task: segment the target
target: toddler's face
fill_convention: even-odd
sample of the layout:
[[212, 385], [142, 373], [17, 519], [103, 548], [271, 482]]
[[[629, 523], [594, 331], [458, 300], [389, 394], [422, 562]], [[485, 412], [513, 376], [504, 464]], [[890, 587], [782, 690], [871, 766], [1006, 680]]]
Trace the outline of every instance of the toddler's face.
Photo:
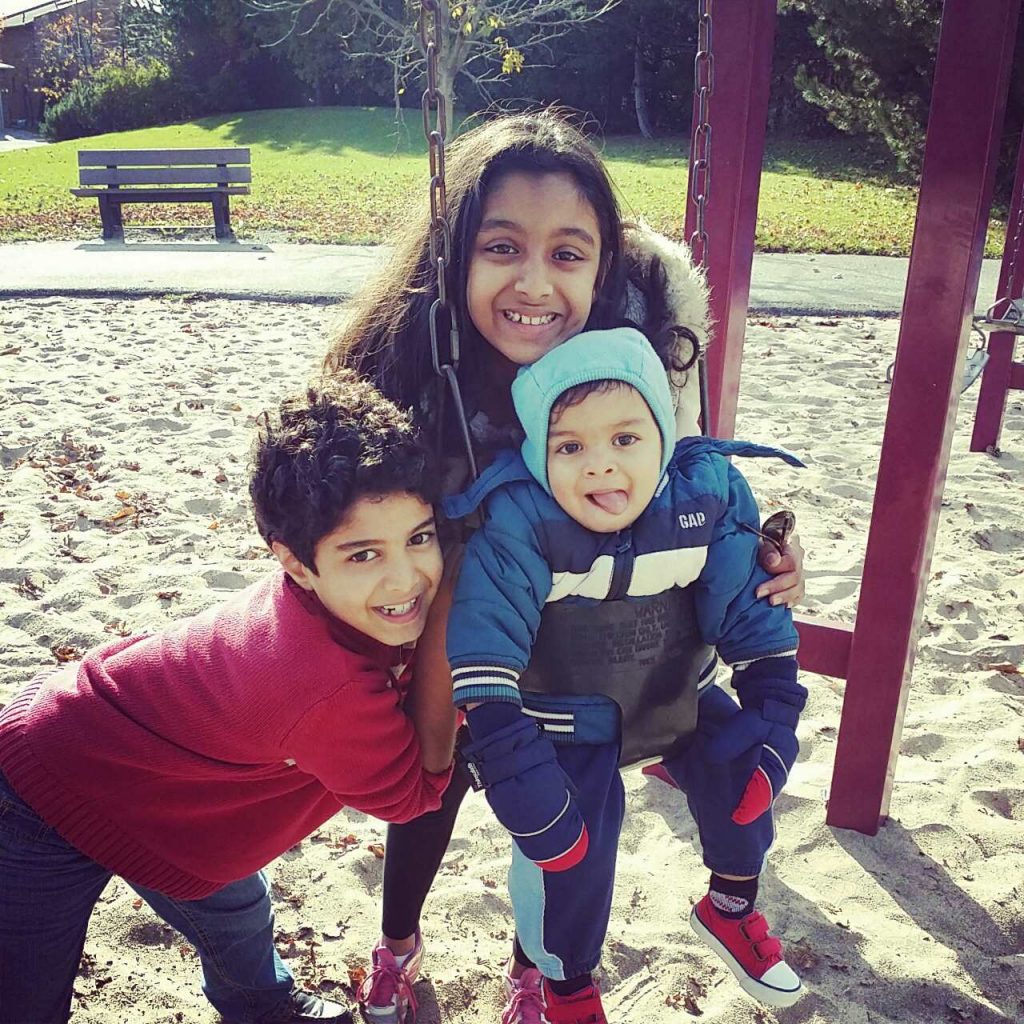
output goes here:
[[353, 504], [341, 524], [317, 543], [314, 556], [317, 575], [299, 563], [297, 572], [293, 564], [286, 566], [299, 585], [316, 593], [323, 605], [338, 618], [385, 645], [397, 646], [417, 640], [425, 627], [427, 613], [442, 577], [442, 557], [435, 529], [433, 509], [418, 496], [400, 491], [379, 497], [365, 497]]
[[552, 417], [548, 438], [547, 471], [552, 495], [565, 512], [586, 528], [598, 533], [612, 533], [631, 525], [650, 503], [660, 478], [662, 441], [659, 429], [644, 398], [633, 387], [623, 384], [607, 390], [593, 392], [577, 404], [566, 407]]
[[582, 195], [569, 173], [534, 174], [514, 172], [501, 179], [484, 200], [481, 225], [472, 247], [467, 286], [467, 305], [472, 322], [489, 344], [514, 365], [529, 365], [566, 340], [582, 331], [590, 314], [602, 255], [600, 227], [593, 207]]

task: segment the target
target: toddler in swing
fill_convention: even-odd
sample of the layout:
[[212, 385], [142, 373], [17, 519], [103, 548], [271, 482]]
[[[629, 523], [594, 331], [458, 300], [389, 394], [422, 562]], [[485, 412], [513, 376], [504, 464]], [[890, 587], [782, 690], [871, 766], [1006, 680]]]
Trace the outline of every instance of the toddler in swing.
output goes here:
[[352, 1019], [346, 1007], [299, 988], [275, 948], [269, 881], [262, 868], [347, 806], [389, 821], [405, 821], [437, 808], [450, 776], [452, 732], [450, 694], [440, 709], [410, 684], [410, 662], [442, 578], [442, 557], [434, 526], [434, 471], [407, 415], [350, 372], [284, 402], [259, 428], [250, 485], [257, 526], [281, 566], [230, 600], [159, 633], [115, 640], [88, 651], [81, 662], [38, 675], [0, 714], [0, 1023], [49, 1024], [67, 1020], [91, 911], [111, 876], [119, 875], [164, 919], [195, 945], [202, 969], [204, 994], [227, 1022], [258, 1024]]
[[[530, 961], [540, 973], [544, 1016], [549, 1022], [604, 1019], [591, 971], [596, 967], [608, 922], [624, 799], [618, 764], [659, 755], [668, 778], [686, 793], [712, 875], [710, 891], [692, 911], [691, 924], [699, 936], [724, 959], [746, 992], [774, 1006], [791, 1005], [801, 988], [761, 915], [752, 911], [759, 873], [774, 836], [771, 808], [799, 751], [795, 729], [807, 692], [797, 681], [796, 634], [789, 609], [756, 600], [755, 591], [766, 575], [756, 565], [759, 517], [754, 497], [726, 455], [774, 455], [799, 465], [791, 455], [761, 446], [694, 436], [675, 442], [673, 402], [659, 359], [639, 331], [626, 327], [578, 334], [518, 373], [511, 394], [526, 437], [519, 449], [501, 454], [468, 490], [444, 503], [452, 517], [483, 510], [483, 523], [468, 542], [449, 615], [447, 647], [457, 705], [466, 708], [471, 741], [461, 747], [470, 772], [515, 843], [510, 881], [520, 962]], [[676, 602], [666, 614], [692, 618], [697, 629], [687, 631], [733, 666], [739, 706], [714, 683], [713, 659], [679, 650], [647, 679], [640, 665], [629, 666], [620, 680], [613, 668], [623, 635], [584, 629], [592, 607], [602, 602], [632, 602], [640, 615], [649, 598], [675, 588], [691, 590], [692, 603]], [[537, 656], [548, 610], [558, 608], [575, 639], [557, 644], [548, 666]], [[642, 626], [649, 646], [652, 623], [648, 615]]]
[[[697, 382], [681, 375], [707, 331], [707, 289], [684, 248], [642, 227], [622, 223], [612, 186], [602, 162], [581, 133], [555, 110], [494, 118], [456, 140], [447, 153], [447, 187], [453, 257], [448, 292], [462, 333], [458, 378], [478, 464], [484, 466], [524, 439], [510, 391], [517, 372], [585, 331], [612, 329], [627, 319], [638, 324], [656, 354], [653, 363], [670, 393], [663, 453], [671, 458], [676, 439], [697, 434]], [[468, 466], [452, 415], [444, 416], [428, 342], [430, 309], [437, 293], [429, 242], [429, 220], [424, 212], [411, 222], [379, 279], [357, 296], [350, 319], [324, 362], [329, 373], [348, 366], [371, 378], [388, 397], [410, 408], [430, 437], [440, 437], [445, 492], [465, 490]], [[458, 764], [439, 809], [404, 824], [389, 826], [384, 869], [382, 933], [359, 997], [368, 1018], [376, 1024], [407, 1024], [416, 1012], [414, 984], [423, 959], [420, 913], [453, 831], [458, 810], [472, 780], [464, 764]], [[555, 1011], [554, 998], [572, 991], [572, 979], [553, 973], [545, 1007], [540, 972], [518, 942], [507, 972], [504, 1024], [583, 1020], [571, 1006]], [[780, 551], [763, 544], [758, 558], [767, 571], [757, 589], [758, 607], [790, 605], [802, 596], [801, 550], [794, 539]], [[433, 641], [444, 634], [447, 604], [436, 602], [427, 638], [421, 643], [416, 686], [451, 687], [448, 663]], [[745, 877], [746, 905], [753, 910], [750, 880], [760, 869], [760, 854], [731, 872], [732, 860], [720, 870]], [[590, 828], [586, 843], [612, 849], [618, 836], [600, 837]], [[701, 648], [699, 670], [709, 672], [714, 652]], [[611, 602], [594, 602], [586, 613], [597, 618]], [[459, 546], [454, 530], [445, 543], [453, 553]], [[583, 757], [589, 748], [579, 746], [566, 756]], [[699, 701], [702, 712], [715, 702]], [[482, 720], [495, 709], [481, 708]], [[608, 777], [619, 778], [613, 763]]]

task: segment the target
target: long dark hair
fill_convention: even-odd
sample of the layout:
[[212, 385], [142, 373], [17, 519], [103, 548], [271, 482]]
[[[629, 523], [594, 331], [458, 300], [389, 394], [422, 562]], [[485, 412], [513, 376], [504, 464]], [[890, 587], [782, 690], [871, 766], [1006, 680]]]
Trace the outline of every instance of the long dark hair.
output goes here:
[[[559, 110], [549, 109], [491, 119], [456, 139], [447, 153], [446, 185], [452, 236], [451, 275], [449, 285], [461, 333], [460, 381], [467, 405], [474, 408], [485, 370], [488, 344], [475, 328], [465, 307], [469, 264], [486, 197], [508, 173], [569, 174], [594, 211], [601, 233], [601, 264], [587, 329], [607, 328], [620, 321], [625, 300], [626, 276], [622, 254], [622, 224], [612, 185], [601, 160], [581, 132]], [[402, 405], [421, 408], [423, 396], [435, 379], [431, 360], [428, 315], [437, 291], [429, 255], [429, 215], [423, 212], [406, 226], [383, 273], [357, 296], [352, 315], [325, 357], [324, 368], [329, 373], [345, 365], [372, 379], [387, 396]]]

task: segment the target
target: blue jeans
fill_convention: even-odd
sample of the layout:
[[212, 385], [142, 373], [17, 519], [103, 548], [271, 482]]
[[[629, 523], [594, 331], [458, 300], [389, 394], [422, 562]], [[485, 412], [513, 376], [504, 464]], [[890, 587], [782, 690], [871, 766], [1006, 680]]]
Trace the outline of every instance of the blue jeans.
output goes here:
[[[53, 1024], [68, 1021], [73, 989], [91, 912], [112, 873], [71, 846], [31, 810], [0, 774], [0, 1024]], [[286, 1004], [295, 981], [273, 946], [273, 919], [267, 877], [260, 872], [228, 885], [209, 896], [195, 901], [176, 900], [139, 886], [132, 886], [160, 917], [183, 934], [196, 949], [202, 966], [204, 995], [226, 1019], [250, 1024]]]

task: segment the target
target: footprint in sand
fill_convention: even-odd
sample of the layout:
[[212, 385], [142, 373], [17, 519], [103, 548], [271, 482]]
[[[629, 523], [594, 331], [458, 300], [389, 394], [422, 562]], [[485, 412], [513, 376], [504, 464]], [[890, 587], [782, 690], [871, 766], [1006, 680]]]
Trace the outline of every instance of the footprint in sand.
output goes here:
[[184, 501], [184, 508], [191, 514], [203, 516], [211, 516], [216, 514], [220, 510], [221, 502], [219, 498], [197, 498]]
[[931, 732], [910, 736], [904, 736], [901, 743], [901, 754], [908, 756], [914, 756], [932, 760], [937, 758], [947, 745], [945, 737]]
[[976, 790], [971, 794], [974, 801], [980, 805], [988, 808], [1003, 817], [1010, 820], [1024, 820], [1024, 790], [1016, 789], [1004, 789], [995, 791], [981, 790]]
[[180, 432], [188, 429], [189, 424], [185, 421], [168, 417], [151, 417], [142, 421], [138, 426], [150, 429], [156, 432]]
[[251, 581], [241, 573], [228, 571], [211, 571], [202, 574], [202, 578], [212, 590], [227, 590], [234, 591], [244, 589]]
[[177, 942], [177, 934], [173, 928], [158, 921], [146, 921], [135, 925], [129, 930], [128, 937], [139, 944], [149, 946], [160, 946], [169, 949]]
[[984, 550], [1005, 554], [1024, 549], [1024, 531], [1002, 528], [994, 525], [975, 533], [971, 536], [975, 543]]

